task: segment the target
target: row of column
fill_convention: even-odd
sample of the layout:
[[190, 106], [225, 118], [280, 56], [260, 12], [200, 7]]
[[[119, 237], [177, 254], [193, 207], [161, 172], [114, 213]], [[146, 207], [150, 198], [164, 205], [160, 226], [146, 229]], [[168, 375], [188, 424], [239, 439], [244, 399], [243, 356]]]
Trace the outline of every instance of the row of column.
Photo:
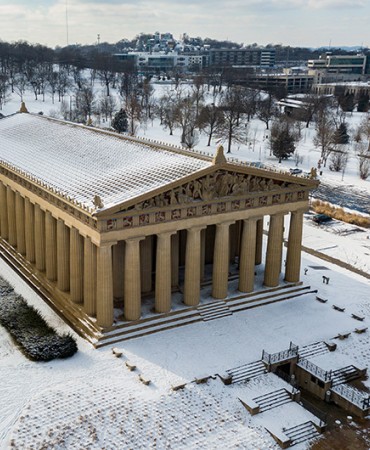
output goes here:
[[[92, 315], [97, 314], [98, 321], [104, 321], [96, 305], [98, 262], [97, 257], [102, 251], [95, 246], [88, 237], [83, 238], [77, 229], [67, 227], [63, 220], [54, 218], [51, 212], [42, 210], [38, 204], [33, 204], [29, 198], [21, 196], [19, 192], [15, 192], [9, 187], [0, 182], [0, 236], [5, 239], [40, 272], [44, 273], [47, 280], [56, 283], [56, 287], [61, 291], [69, 294], [71, 300], [75, 303], [82, 303], [87, 314]], [[113, 312], [113, 307], [103, 308], [104, 315], [111, 316]], [[101, 266], [98, 272], [102, 272]], [[113, 317], [110, 317], [110, 325]]]
[[[100, 326], [107, 327], [113, 323], [113, 298], [123, 292], [125, 318], [132, 321], [141, 318], [141, 292], [151, 292], [152, 263], [150, 258], [152, 241], [141, 237], [130, 238], [117, 244], [109, 243], [97, 248], [88, 237], [83, 238], [77, 229], [67, 227], [62, 219], [55, 219], [49, 211], [45, 211], [0, 182], [0, 228], [2, 237], [30, 262], [63, 292], [69, 292], [71, 300], [76, 303], [83, 303], [86, 314], [95, 315]], [[171, 288], [178, 283], [179, 257], [178, 233], [174, 232], [157, 233], [155, 284], [155, 310], [159, 313], [165, 313], [171, 310]], [[260, 217], [242, 220], [239, 257], [239, 291], [252, 292], [254, 288], [255, 264], [260, 264], [262, 259], [262, 243], [263, 221]], [[205, 238], [205, 226], [197, 226], [187, 230], [185, 257], [184, 292], [184, 303], [189, 306], [198, 305], [200, 296], [200, 286], [204, 268]], [[227, 297], [228, 285], [230, 244], [230, 226], [236, 222], [226, 221], [216, 225], [213, 255], [212, 296], [218, 300]], [[270, 220], [265, 263], [264, 284], [271, 287], [278, 286], [281, 271], [284, 223], [284, 214], [270, 215]], [[291, 212], [285, 276], [286, 281], [294, 282], [299, 280], [303, 215], [303, 211]]]

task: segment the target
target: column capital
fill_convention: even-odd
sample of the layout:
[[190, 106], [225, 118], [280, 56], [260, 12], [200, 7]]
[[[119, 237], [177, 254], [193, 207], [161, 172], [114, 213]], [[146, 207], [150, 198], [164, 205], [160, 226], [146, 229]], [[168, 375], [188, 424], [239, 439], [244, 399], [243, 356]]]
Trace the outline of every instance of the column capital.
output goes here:
[[219, 227], [225, 226], [229, 226], [228, 227], [231, 225], [236, 223], [236, 220], [228, 220], [230, 221], [225, 221], [218, 223], [214, 224]]
[[137, 237], [130, 237], [126, 239], [123, 240], [128, 244], [134, 244], [141, 241], [145, 239], [145, 236], [141, 236]]
[[206, 225], [202, 226], [198, 225], [200, 226], [195, 226], [187, 229], [187, 232], [199, 232], [206, 229], [207, 227]]
[[[96, 248], [108, 248], [112, 247], [118, 243], [118, 241], [105, 241], [96, 246], [98, 247]], [[73, 227], [72, 228], [74, 229], [78, 231], [80, 231], [77, 228]]]

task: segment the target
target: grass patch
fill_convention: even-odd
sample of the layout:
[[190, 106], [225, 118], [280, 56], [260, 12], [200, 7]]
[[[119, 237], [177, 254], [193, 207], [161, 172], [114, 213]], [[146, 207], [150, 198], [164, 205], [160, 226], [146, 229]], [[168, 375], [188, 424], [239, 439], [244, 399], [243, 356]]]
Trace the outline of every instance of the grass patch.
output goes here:
[[13, 289], [5, 280], [0, 279], [0, 324], [4, 326], [11, 335], [26, 356], [33, 361], [49, 361], [58, 358], [66, 358], [74, 355], [77, 351], [77, 345], [75, 339], [70, 335], [58, 335], [53, 328], [48, 325], [38, 311], [33, 307], [28, 305], [22, 296], [15, 294]]
[[325, 214], [335, 219], [351, 224], [359, 226], [365, 228], [370, 228], [370, 218], [368, 217], [353, 213], [346, 212], [343, 208], [339, 207], [335, 207], [328, 203], [320, 200], [314, 200], [311, 205], [311, 207], [316, 213], [321, 214]]

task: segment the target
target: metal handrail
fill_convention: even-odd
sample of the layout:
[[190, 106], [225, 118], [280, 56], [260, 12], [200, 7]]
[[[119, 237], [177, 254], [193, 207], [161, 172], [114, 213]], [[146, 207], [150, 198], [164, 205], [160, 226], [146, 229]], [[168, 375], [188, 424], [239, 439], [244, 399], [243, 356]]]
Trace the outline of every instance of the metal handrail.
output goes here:
[[322, 369], [310, 361], [306, 359], [303, 358], [299, 360], [298, 365], [300, 367], [305, 369], [312, 374], [324, 381], [330, 381], [332, 378], [332, 371], [326, 371]]
[[270, 365], [273, 364], [298, 356], [298, 353], [299, 347], [291, 342], [290, 343], [290, 348], [276, 353], [270, 354], [264, 350], [263, 349], [262, 356], [262, 361]]
[[370, 406], [370, 395], [361, 392], [346, 384], [342, 384], [334, 387], [332, 391], [341, 396], [347, 400], [361, 409], [364, 410], [368, 409]]

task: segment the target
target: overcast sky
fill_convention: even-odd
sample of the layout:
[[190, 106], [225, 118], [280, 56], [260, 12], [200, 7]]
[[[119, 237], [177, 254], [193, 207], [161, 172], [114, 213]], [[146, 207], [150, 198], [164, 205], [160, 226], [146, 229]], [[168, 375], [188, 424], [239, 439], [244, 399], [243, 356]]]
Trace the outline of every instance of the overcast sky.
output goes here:
[[130, 39], [141, 32], [152, 33], [156, 31], [171, 32], [177, 39], [184, 31], [191, 36], [197, 36], [224, 39], [247, 44], [256, 42], [260, 44], [277, 43], [311, 47], [323, 46], [370, 45], [369, 21], [370, 17], [370, 0], [121, 0], [0, 0], [0, 39], [4, 41], [26, 40], [32, 43], [39, 43], [54, 47], [58, 45], [63, 46], [67, 45], [67, 15], [68, 19], [68, 44], [95, 44], [99, 33], [101, 41], [113, 43], [125, 37]]

